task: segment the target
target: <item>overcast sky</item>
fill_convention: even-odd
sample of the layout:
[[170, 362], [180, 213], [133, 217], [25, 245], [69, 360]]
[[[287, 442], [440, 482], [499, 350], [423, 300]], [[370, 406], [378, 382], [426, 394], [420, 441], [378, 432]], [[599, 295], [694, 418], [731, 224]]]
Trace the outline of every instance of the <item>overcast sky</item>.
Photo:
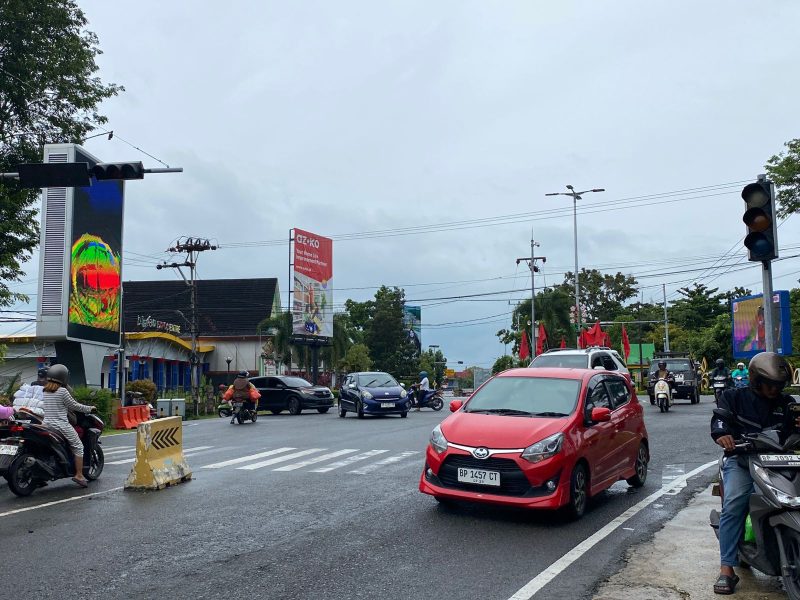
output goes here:
[[[174, 278], [175, 274], [153, 268], [178, 235], [209, 236], [223, 247], [200, 257], [200, 277], [278, 277], [285, 306], [289, 277], [288, 243], [225, 249], [225, 243], [286, 240], [292, 226], [331, 236], [473, 220], [473, 228], [334, 241], [334, 303], [368, 299], [380, 284], [404, 286], [409, 301], [423, 305], [423, 345], [438, 344], [452, 361], [489, 366], [504, 350], [494, 333], [508, 324], [513, 304], [524, 292], [450, 303], [428, 299], [530, 287], [530, 273], [514, 260], [530, 252], [531, 228], [548, 263], [536, 283], [558, 284], [574, 262], [571, 199], [543, 196], [571, 185], [608, 191], [585, 196], [578, 218], [579, 265], [644, 276], [645, 300], [656, 300], [695, 280], [725, 289], [739, 284], [760, 290], [758, 267], [726, 273], [729, 265], [743, 260], [740, 183], [761, 173], [766, 159], [800, 133], [797, 110], [800, 4], [792, 1], [622, 2], [319, 1], [202, 3], [189, 1], [85, 0], [79, 2], [101, 44], [100, 77], [126, 86], [126, 92], [102, 106], [116, 137], [90, 139], [85, 147], [105, 161], [142, 159], [148, 167], [162, 165], [121, 141], [126, 140], [172, 166], [183, 166], [184, 174], [152, 176], [126, 186], [125, 279]], [[775, 289], [794, 288], [800, 271], [797, 258], [775, 263]], [[799, 245], [800, 218], [794, 216], [780, 230], [781, 247]], [[38, 257], [16, 290], [35, 294]], [[674, 273], [709, 265], [730, 250], [720, 269]], [[694, 188], [708, 188], [681, 195], [654, 196]], [[498, 223], [491, 218], [522, 214]], [[474, 320], [478, 324], [437, 325]]]

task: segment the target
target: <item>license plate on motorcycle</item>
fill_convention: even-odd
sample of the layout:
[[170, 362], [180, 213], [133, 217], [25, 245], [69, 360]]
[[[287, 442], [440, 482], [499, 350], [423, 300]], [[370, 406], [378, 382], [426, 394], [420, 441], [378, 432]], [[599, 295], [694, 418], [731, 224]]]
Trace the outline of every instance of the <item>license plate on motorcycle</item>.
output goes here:
[[235, 403], [232, 405], [236, 408], [241, 408], [243, 405], [243, 403]]
[[465, 483], [498, 487], [500, 486], [500, 474], [499, 472], [459, 467], [457, 476], [458, 482]]
[[18, 450], [18, 446], [14, 445], [0, 445], [0, 455], [16, 455]]
[[683, 382], [684, 380], [684, 375], [682, 374], [676, 374], [675, 377], [676, 382]]
[[786, 455], [774, 454], [760, 454], [759, 458], [764, 467], [800, 467], [800, 455], [790, 454]]
[[395, 403], [391, 402], [382, 402], [381, 405], [382, 408], [393, 408], [395, 407]]

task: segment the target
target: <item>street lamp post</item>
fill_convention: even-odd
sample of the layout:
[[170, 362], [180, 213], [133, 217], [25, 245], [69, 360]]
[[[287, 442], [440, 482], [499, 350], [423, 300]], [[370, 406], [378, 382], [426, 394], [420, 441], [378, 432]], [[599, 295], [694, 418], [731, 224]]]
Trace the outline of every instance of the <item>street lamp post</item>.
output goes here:
[[226, 382], [229, 386], [230, 384], [230, 365], [233, 359], [229, 356], [227, 356], [225, 360], [227, 364], [227, 375]]
[[576, 319], [578, 325], [577, 336], [577, 346], [580, 347], [580, 333], [582, 326], [582, 317], [579, 296], [579, 282], [578, 259], [577, 224], [577, 200], [581, 199], [582, 194], [593, 192], [603, 192], [606, 190], [602, 188], [589, 189], [576, 193], [572, 185], [567, 185], [568, 192], [549, 193], [544, 196], [556, 196], [561, 195], [573, 197], [573, 214], [574, 236], [574, 248], [575, 270], [574, 274]]

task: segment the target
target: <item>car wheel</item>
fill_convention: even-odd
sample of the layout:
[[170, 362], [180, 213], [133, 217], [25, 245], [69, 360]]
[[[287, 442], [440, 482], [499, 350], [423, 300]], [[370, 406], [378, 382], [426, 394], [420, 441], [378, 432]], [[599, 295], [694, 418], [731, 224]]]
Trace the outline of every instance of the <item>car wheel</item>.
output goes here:
[[635, 475], [632, 477], [627, 479], [626, 482], [631, 486], [635, 488], [643, 487], [646, 481], [648, 472], [648, 453], [646, 445], [644, 443], [640, 443], [635, 463]]
[[357, 407], [357, 416], [359, 419], [363, 419], [364, 417], [363, 402], [359, 401], [358, 400]]
[[302, 409], [300, 401], [297, 397], [292, 397], [289, 401], [288, 411], [292, 415], [297, 415], [301, 414]]
[[338, 413], [340, 418], [345, 418], [347, 413], [347, 411], [343, 408], [340, 405], [339, 411]]
[[400, 415], [401, 418], [407, 418], [408, 414], [408, 413], [406, 410], [404, 413], [403, 411]]
[[321, 408], [317, 408], [317, 410], [320, 414], [324, 414], [328, 412], [329, 411], [329, 407], [325, 407]]
[[570, 478], [570, 487], [569, 502], [566, 508], [567, 516], [571, 519], [576, 520], [582, 517], [585, 511], [588, 500], [588, 471], [583, 463], [579, 463], [575, 465]]

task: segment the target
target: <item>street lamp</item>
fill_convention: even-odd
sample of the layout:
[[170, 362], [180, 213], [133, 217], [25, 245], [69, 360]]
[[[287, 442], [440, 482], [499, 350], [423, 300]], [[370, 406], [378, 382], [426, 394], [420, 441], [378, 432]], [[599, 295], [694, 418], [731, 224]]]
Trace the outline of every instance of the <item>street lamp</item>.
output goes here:
[[227, 364], [227, 377], [226, 381], [230, 386], [230, 365], [233, 359], [229, 356], [228, 355], [225, 359], [225, 360]]
[[577, 200], [581, 198], [582, 194], [593, 192], [604, 192], [606, 189], [600, 188], [589, 189], [576, 193], [572, 185], [567, 185], [568, 192], [548, 193], [544, 196], [569, 196], [573, 198], [574, 243], [575, 273], [574, 271], [575, 287], [575, 297], [576, 319], [578, 326], [578, 330], [577, 337], [578, 341], [577, 345], [580, 346], [580, 333], [582, 326], [582, 320], [581, 309], [579, 301], [579, 282], [578, 259], [577, 226]]

